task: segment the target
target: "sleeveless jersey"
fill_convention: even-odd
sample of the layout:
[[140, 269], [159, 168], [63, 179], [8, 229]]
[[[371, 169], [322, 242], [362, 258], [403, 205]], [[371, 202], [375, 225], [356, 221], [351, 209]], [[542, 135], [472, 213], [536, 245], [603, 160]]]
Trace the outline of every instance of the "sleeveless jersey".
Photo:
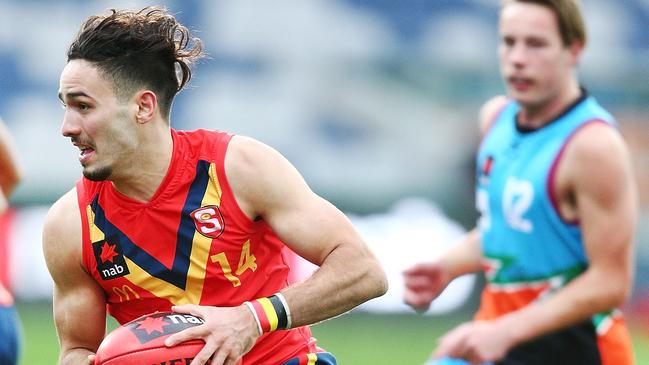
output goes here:
[[[248, 300], [272, 295], [287, 286], [288, 265], [283, 244], [264, 220], [252, 221], [242, 212], [235, 200], [224, 170], [224, 159], [231, 135], [222, 132], [202, 130], [188, 132], [172, 130], [173, 156], [165, 178], [149, 202], [139, 202], [119, 193], [109, 181], [95, 182], [82, 178], [77, 184], [77, 192], [82, 221], [84, 263], [87, 270], [105, 291], [107, 311], [122, 324], [150, 312], [170, 310], [172, 305], [193, 304], [216, 306], [237, 306]], [[243, 364], [278, 364], [291, 358], [315, 352], [317, 348], [308, 326], [290, 330], [278, 331], [262, 335], [250, 352], [243, 357]]]
[[[522, 131], [516, 127], [516, 116], [519, 110], [518, 104], [511, 101], [503, 108], [482, 142], [477, 158], [477, 176], [476, 203], [481, 215], [478, 224], [482, 236], [483, 264], [488, 282], [483, 292], [477, 319], [492, 319], [525, 306], [552, 294], [563, 287], [587, 268], [588, 261], [583, 245], [579, 222], [567, 222], [560, 215], [553, 194], [554, 173], [565, 147], [572, 136], [582, 127], [590, 123], [597, 122], [615, 125], [614, 119], [591, 97], [583, 96], [556, 119], [538, 130]], [[582, 337], [583, 328], [591, 332], [585, 346], [598, 353], [602, 364], [632, 364], [628, 335], [619, 311], [595, 315], [589, 324], [581, 324], [569, 330], [576, 332], [565, 336]], [[551, 349], [537, 348], [540, 354], [551, 354]], [[606, 360], [613, 353], [622, 355]]]
[[10, 233], [14, 214], [12, 210], [10, 209], [0, 214], [0, 306], [9, 306], [13, 305], [13, 298], [10, 292], [10, 278], [9, 271], [11, 252], [10, 253], [11, 235]]

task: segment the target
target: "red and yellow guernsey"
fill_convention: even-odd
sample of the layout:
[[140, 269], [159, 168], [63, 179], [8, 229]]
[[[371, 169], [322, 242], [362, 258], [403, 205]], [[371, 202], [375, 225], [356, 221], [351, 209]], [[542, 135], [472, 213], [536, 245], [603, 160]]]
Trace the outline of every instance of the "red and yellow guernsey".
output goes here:
[[0, 307], [7, 307], [13, 305], [13, 298], [9, 290], [6, 286], [10, 285], [9, 269], [10, 257], [9, 247], [11, 240], [11, 233], [10, 235], [12, 221], [14, 215], [11, 209], [0, 214]]
[[[140, 202], [118, 193], [110, 181], [94, 182], [83, 178], [76, 184], [83, 231], [83, 259], [87, 270], [105, 291], [107, 311], [122, 324], [153, 311], [169, 311], [172, 305], [193, 304], [213, 306], [237, 306], [248, 300], [272, 295], [288, 285], [287, 276], [290, 270], [283, 243], [263, 220], [253, 221], [244, 214], [235, 200], [224, 170], [224, 158], [231, 135], [223, 132], [203, 130], [185, 132], [172, 130], [173, 156], [166, 176], [150, 202]], [[303, 357], [318, 350], [308, 326], [295, 329], [264, 334], [249, 353], [244, 356], [243, 364], [278, 364], [295, 357]]]

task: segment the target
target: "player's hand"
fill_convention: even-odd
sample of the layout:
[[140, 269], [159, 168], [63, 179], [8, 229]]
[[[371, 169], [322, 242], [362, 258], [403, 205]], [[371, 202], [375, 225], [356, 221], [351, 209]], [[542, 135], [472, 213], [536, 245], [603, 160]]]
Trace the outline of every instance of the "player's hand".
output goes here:
[[451, 280], [450, 275], [448, 271], [440, 261], [424, 263], [418, 264], [408, 269], [403, 272], [405, 289], [404, 296], [404, 302], [419, 312], [425, 312], [429, 307], [432, 301], [439, 296]]
[[235, 365], [239, 363], [242, 356], [250, 350], [260, 335], [254, 317], [248, 308], [244, 305], [236, 307], [220, 307], [202, 306], [189, 304], [180, 306], [173, 306], [172, 310], [179, 313], [190, 314], [202, 318], [205, 322], [204, 324], [184, 330], [169, 337], [165, 342], [165, 346], [172, 346], [193, 339], [202, 339], [206, 344], [189, 365], [206, 365], [212, 356], [211, 365]]
[[496, 321], [475, 321], [466, 323], [457, 327], [445, 335], [440, 340], [439, 345], [433, 355], [434, 358], [441, 358], [446, 356], [451, 358], [464, 359], [472, 365], [476, 365], [485, 363], [498, 361], [503, 358], [513, 345], [513, 340], [509, 335], [510, 331], [503, 327], [502, 322]]
[[88, 365], [94, 365], [95, 355], [93, 354], [89, 354], [91, 355], [88, 355], [87, 359], [88, 361]]

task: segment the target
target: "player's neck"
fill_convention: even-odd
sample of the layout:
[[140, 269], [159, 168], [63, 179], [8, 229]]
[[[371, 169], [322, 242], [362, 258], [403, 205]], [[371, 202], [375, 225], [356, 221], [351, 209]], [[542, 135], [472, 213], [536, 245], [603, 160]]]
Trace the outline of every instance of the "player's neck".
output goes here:
[[537, 105], [521, 105], [520, 111], [517, 116], [517, 125], [520, 129], [529, 130], [534, 130], [539, 129], [552, 122], [581, 97], [582, 91], [576, 79], [558, 95], [547, 102]]
[[173, 148], [173, 140], [168, 125], [167, 128], [156, 128], [152, 133], [148, 133], [144, 136], [137, 153], [137, 157], [130, 166], [126, 167], [125, 172], [121, 175], [112, 180], [115, 189], [121, 193], [135, 200], [146, 202], [151, 200], [162, 183], [167, 173], [172, 160]]

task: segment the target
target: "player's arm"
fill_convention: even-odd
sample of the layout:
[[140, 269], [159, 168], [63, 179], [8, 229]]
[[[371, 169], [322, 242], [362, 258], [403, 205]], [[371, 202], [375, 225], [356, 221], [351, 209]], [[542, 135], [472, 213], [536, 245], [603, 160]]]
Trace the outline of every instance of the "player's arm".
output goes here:
[[60, 345], [59, 365], [88, 365], [88, 356], [94, 353], [102, 340], [105, 333], [105, 300], [101, 289], [83, 267], [81, 249], [81, 222], [77, 205], [76, 193], [74, 189], [65, 195], [51, 207], [46, 217], [43, 230], [43, 249], [47, 265], [54, 282], [53, 302], [54, 308], [54, 318]]
[[9, 132], [1, 119], [0, 122], [0, 191], [1, 189], [0, 195], [4, 195], [5, 199], [9, 197], [20, 180], [21, 178], [21, 171], [19, 167], [16, 150], [11, 138]]
[[21, 178], [21, 173], [17, 159], [17, 155], [11, 138], [7, 129], [1, 119], [0, 122], [0, 213], [4, 212], [8, 207], [9, 205], [8, 199]]
[[[429, 261], [416, 264], [403, 272], [405, 289], [404, 294], [404, 302], [419, 311], [426, 311], [433, 300], [438, 297], [452, 280], [465, 274], [477, 272], [481, 270], [482, 251], [480, 233], [478, 229], [474, 228], [463, 237], [439, 258]], [[484, 103], [479, 112], [478, 118], [480, 137], [484, 138], [508, 100], [505, 96], [496, 96]]]
[[313, 192], [295, 168], [280, 154], [262, 143], [243, 137], [236, 137], [231, 141], [226, 160], [226, 171], [238, 201], [249, 217], [259, 217], [267, 221], [277, 235], [296, 253], [320, 267], [311, 277], [282, 291], [291, 313], [292, 327], [315, 323], [343, 313], [370, 299], [384, 294], [387, 289], [387, 280], [380, 264], [346, 216], [333, 205]]
[[419, 311], [426, 311], [434, 299], [438, 297], [452, 280], [463, 275], [480, 271], [482, 254], [480, 234], [479, 229], [475, 228], [465, 235], [439, 258], [435, 260], [416, 264], [403, 272], [405, 289], [404, 298], [405, 303]]
[[8, 207], [8, 203], [9, 204], [7, 199], [1, 190], [0, 191], [0, 214], [4, 212]]
[[510, 327], [518, 343], [586, 319], [594, 314], [612, 309], [622, 304], [630, 293], [633, 277], [633, 244], [637, 217], [636, 188], [629, 153], [620, 135], [612, 128], [604, 124], [596, 123], [583, 128], [573, 139], [566, 149], [564, 160], [560, 163], [558, 175], [565, 173], [569, 191], [573, 193], [576, 201], [576, 214], [582, 228], [583, 242], [589, 262], [587, 270], [552, 297], [541, 304], [532, 306], [502, 321], [520, 324]]
[[[318, 322], [342, 313], [369, 299], [384, 294], [387, 286], [385, 275], [378, 262], [346, 217], [331, 204], [311, 191], [301, 176], [289, 162], [275, 150], [255, 140], [237, 136], [231, 140], [225, 160], [225, 172], [237, 202], [246, 215], [252, 219], [264, 219], [287, 246], [306, 259], [320, 266], [314, 275], [303, 282], [282, 290], [290, 312], [292, 328]], [[204, 319], [206, 324], [177, 333], [166, 340], [165, 345], [172, 346], [193, 338], [202, 338], [206, 344], [193, 360], [190, 365], [203, 365], [213, 354], [212, 365], [234, 365], [250, 350], [260, 334], [253, 312], [245, 305], [234, 307], [215, 307], [191, 305], [173, 306], [174, 311], [196, 315]]]

